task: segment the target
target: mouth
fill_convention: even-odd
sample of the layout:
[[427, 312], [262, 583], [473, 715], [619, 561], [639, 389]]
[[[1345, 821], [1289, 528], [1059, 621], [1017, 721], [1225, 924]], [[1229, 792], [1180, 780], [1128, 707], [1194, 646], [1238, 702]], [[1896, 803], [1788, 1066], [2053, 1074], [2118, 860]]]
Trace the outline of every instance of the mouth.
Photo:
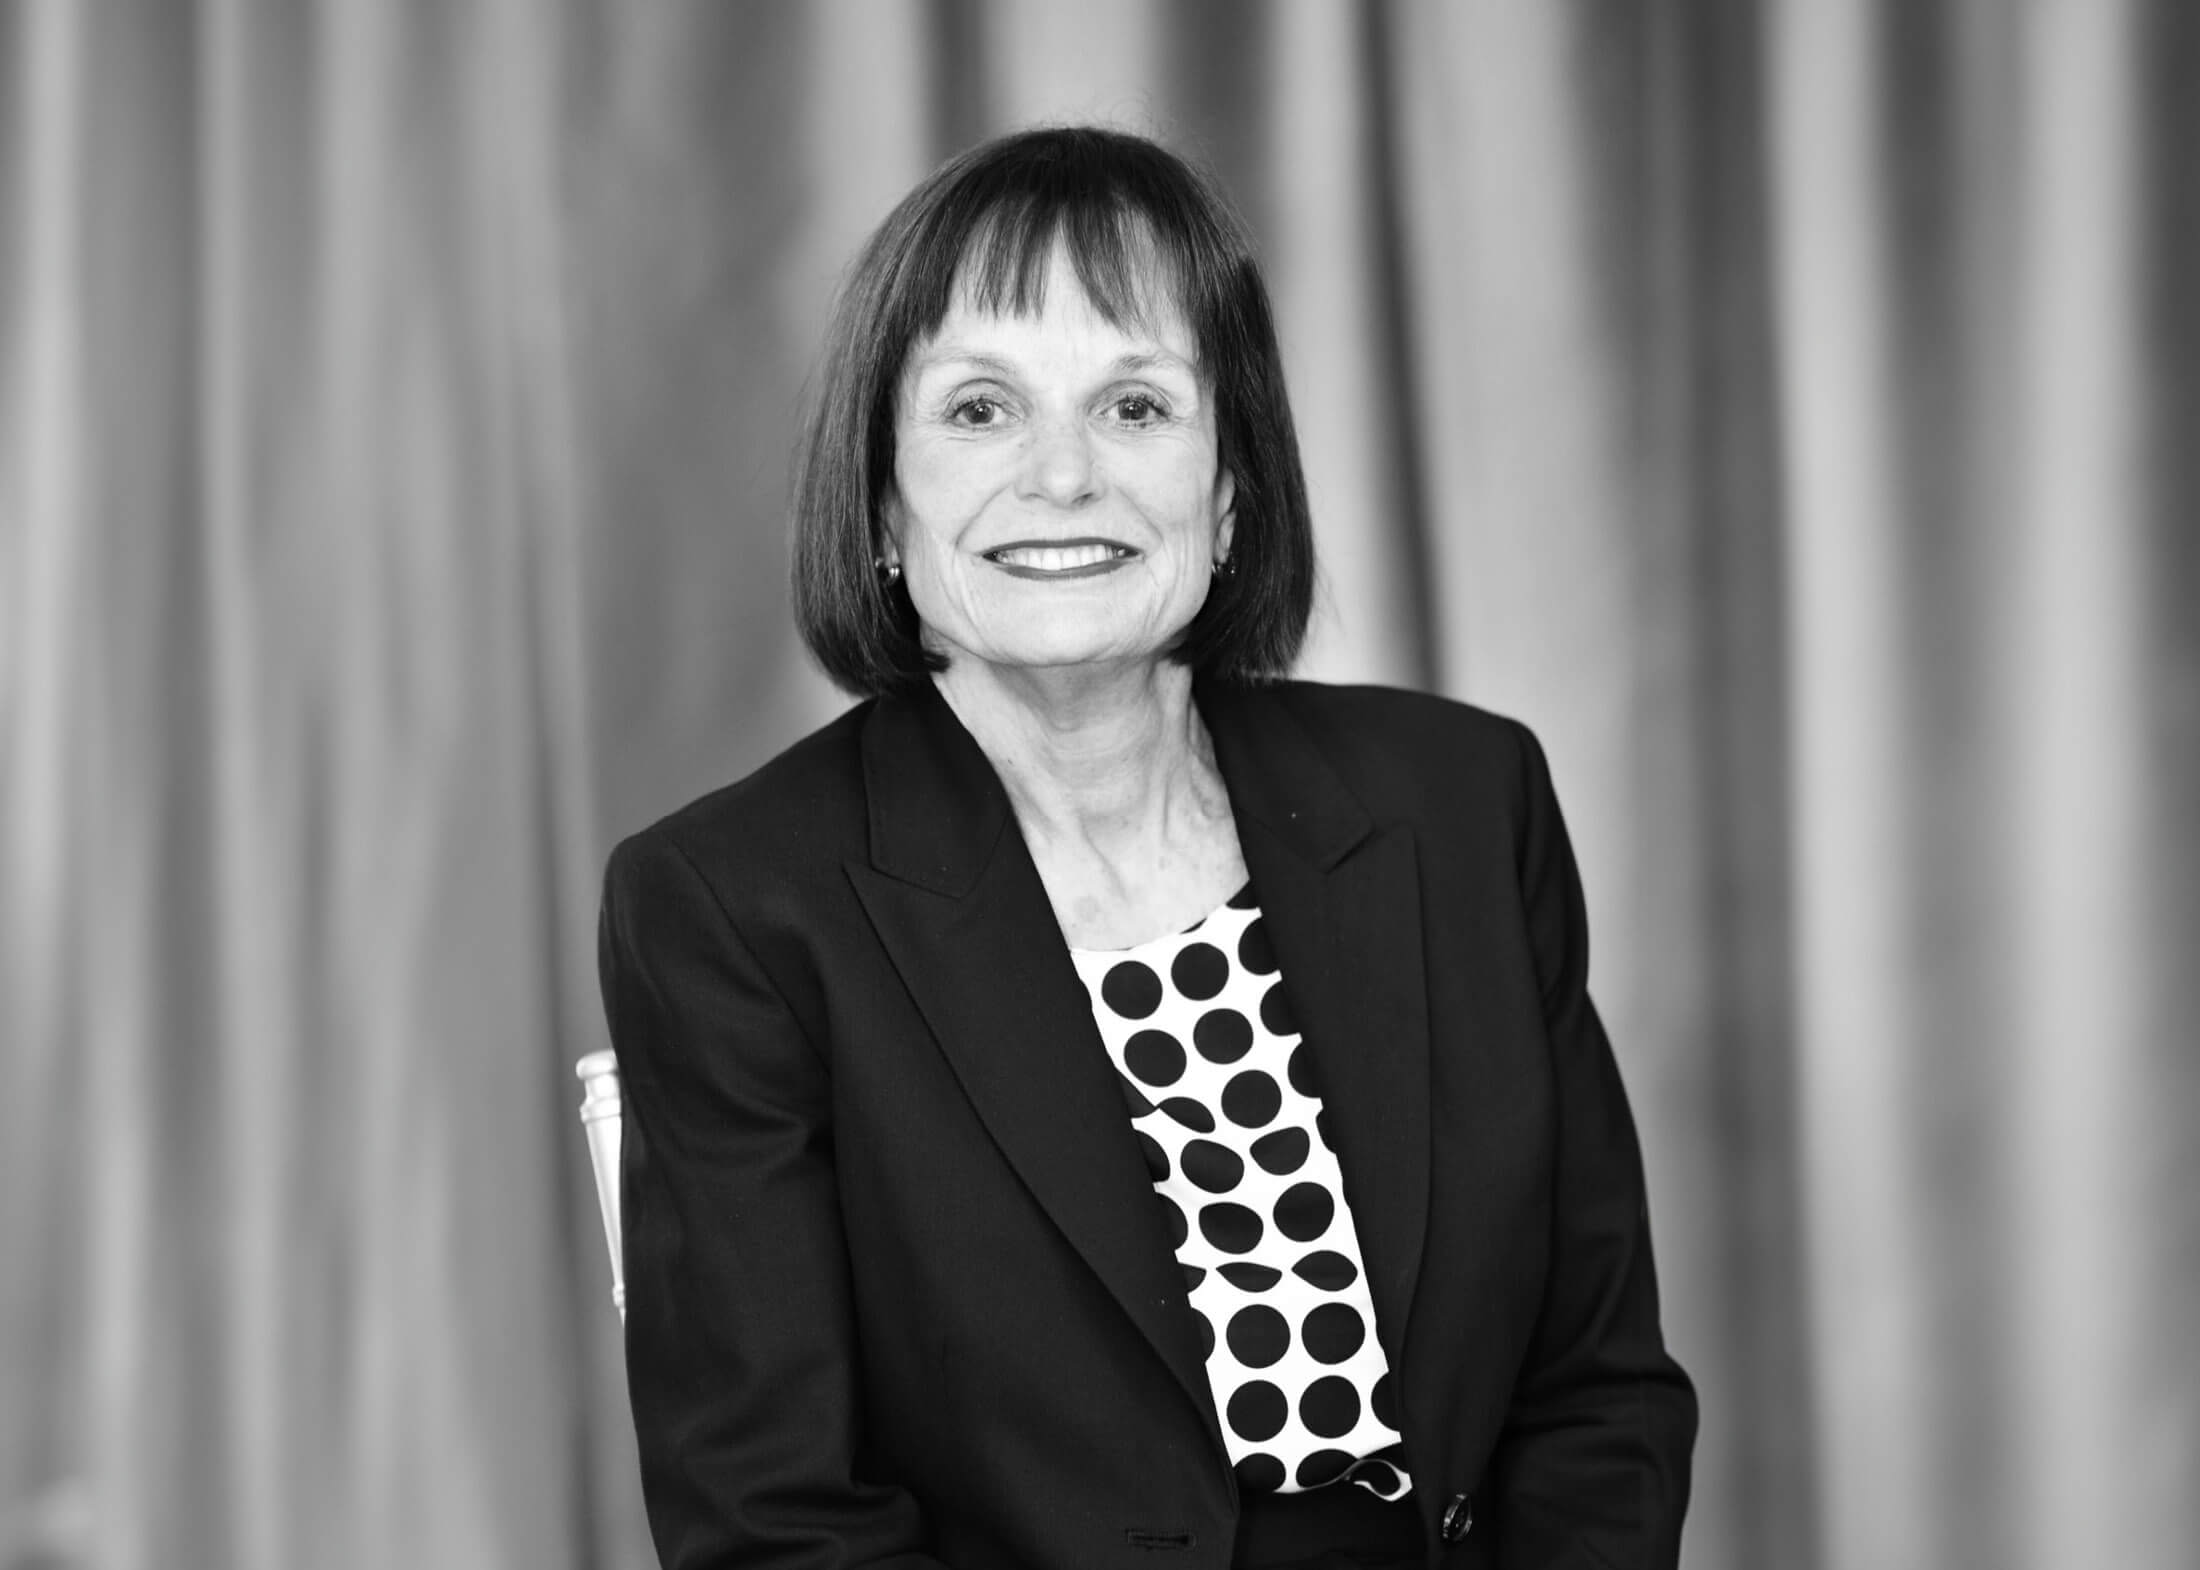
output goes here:
[[1012, 575], [1027, 578], [1053, 580], [1087, 577], [1107, 573], [1137, 559], [1140, 553], [1131, 547], [1106, 539], [1081, 539], [1077, 540], [1013, 542], [982, 553], [985, 559]]

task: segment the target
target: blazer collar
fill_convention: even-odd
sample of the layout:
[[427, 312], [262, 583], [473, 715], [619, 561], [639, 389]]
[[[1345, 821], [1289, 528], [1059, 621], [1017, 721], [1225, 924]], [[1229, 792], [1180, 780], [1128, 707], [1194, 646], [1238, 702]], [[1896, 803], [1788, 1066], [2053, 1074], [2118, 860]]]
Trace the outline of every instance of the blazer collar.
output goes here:
[[880, 698], [862, 731], [862, 757], [869, 811], [871, 865], [891, 877], [955, 899], [970, 893], [1014, 820], [1006, 792], [988, 759], [936, 689], [928, 683], [920, 692]]
[[1263, 825], [1312, 866], [1326, 873], [1372, 833], [1373, 822], [1275, 688], [1201, 682], [1194, 697], [1210, 734], [1241, 830], [1247, 819]]
[[[970, 891], [1014, 821], [1010, 802], [988, 759], [936, 689], [928, 686], [915, 693], [879, 699], [862, 736], [872, 864], [882, 873], [958, 899]], [[1274, 689], [1202, 681], [1194, 691], [1237, 817], [1259, 822], [1313, 866], [1327, 872], [1370, 835], [1374, 823]]]

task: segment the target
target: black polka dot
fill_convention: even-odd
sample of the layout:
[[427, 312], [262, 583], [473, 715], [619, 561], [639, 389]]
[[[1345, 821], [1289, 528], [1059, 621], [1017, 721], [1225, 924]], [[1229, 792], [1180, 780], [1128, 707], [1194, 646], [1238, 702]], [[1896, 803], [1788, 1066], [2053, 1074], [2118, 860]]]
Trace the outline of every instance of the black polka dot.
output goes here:
[[[1293, 1011], [1284, 995], [1281, 981], [1271, 985], [1261, 1000], [1260, 1011], [1262, 1022], [1272, 1033], [1281, 1036], [1298, 1034], [1298, 1028]], [[1113, 972], [1108, 980], [1113, 981]]]
[[1287, 1076], [1291, 1087], [1301, 1095], [1312, 1098], [1316, 1095], [1313, 1060], [1309, 1047], [1303, 1041], [1292, 1049], [1288, 1059]]
[[1186, 1218], [1181, 1208], [1165, 1195], [1157, 1195], [1164, 1213], [1165, 1224], [1171, 1239], [1172, 1251], [1182, 1248], [1188, 1238], [1189, 1230]]
[[1246, 1070], [1236, 1075], [1225, 1085], [1221, 1098], [1222, 1111], [1232, 1122], [1244, 1127], [1262, 1127], [1275, 1117], [1281, 1105], [1281, 1093], [1274, 1079], [1261, 1070]]
[[1146, 1029], [1133, 1034], [1125, 1044], [1123, 1051], [1124, 1060], [1131, 1072], [1142, 1084], [1158, 1087], [1170, 1085], [1182, 1076], [1187, 1060], [1183, 1046], [1174, 1036], [1162, 1030]]
[[1341, 1477], [1354, 1460], [1349, 1454], [1338, 1450], [1320, 1450], [1302, 1459], [1295, 1478], [1302, 1488], [1316, 1488], [1332, 1482]]
[[1138, 960], [1124, 960], [1112, 966], [1103, 980], [1101, 990], [1103, 1001], [1117, 1014], [1128, 1019], [1142, 1019], [1153, 1013], [1161, 1002], [1163, 991], [1160, 979], [1150, 967]]
[[1290, 1410], [1283, 1391], [1268, 1381], [1254, 1380], [1240, 1387], [1231, 1397], [1226, 1408], [1226, 1417], [1232, 1432], [1243, 1440], [1258, 1442], [1274, 1437], [1283, 1427]]
[[1320, 1236], [1328, 1229], [1334, 1214], [1334, 1201], [1328, 1190], [1320, 1184], [1307, 1182], [1294, 1185], [1278, 1198], [1274, 1213], [1276, 1226], [1285, 1236], [1300, 1242], [1308, 1242]]
[[1233, 1285], [1246, 1292], [1265, 1292], [1281, 1279], [1281, 1271], [1264, 1265], [1240, 1261], [1217, 1266], [1218, 1273]]
[[1391, 1375], [1386, 1371], [1377, 1380], [1370, 1394], [1369, 1407], [1377, 1421], [1393, 1429], [1398, 1428], [1398, 1415], [1395, 1403], [1395, 1394]]
[[1256, 975], [1273, 974], [1278, 968], [1264, 918], [1256, 917], [1244, 930], [1238, 943], [1238, 959], [1244, 969]]
[[1278, 1491], [1290, 1476], [1280, 1459], [1267, 1453], [1256, 1452], [1246, 1456], [1236, 1463], [1234, 1469], [1241, 1494], [1268, 1494]]
[[1278, 1175], [1288, 1174], [1303, 1165], [1310, 1150], [1310, 1141], [1305, 1129], [1297, 1127], [1285, 1127], [1263, 1136], [1254, 1142], [1251, 1148], [1254, 1159], [1267, 1172]]
[[1226, 1007], [1206, 1011], [1193, 1028], [1194, 1044], [1202, 1057], [1217, 1064], [1231, 1063], [1244, 1056], [1253, 1044], [1254, 1032], [1250, 1021], [1238, 1010]]
[[1230, 908], [1242, 910], [1257, 908], [1257, 901], [1249, 882], [1237, 891], [1227, 902]]
[[1330, 1302], [1318, 1306], [1306, 1316], [1301, 1329], [1302, 1342], [1309, 1354], [1318, 1362], [1332, 1365], [1343, 1362], [1359, 1350], [1366, 1338], [1365, 1325], [1357, 1309], [1344, 1302]]
[[1370, 1458], [1352, 1469], [1351, 1481], [1370, 1490], [1386, 1500], [1396, 1498], [1404, 1486], [1401, 1474], [1387, 1462]]
[[1305, 1256], [1292, 1267], [1295, 1274], [1310, 1284], [1324, 1291], [1340, 1291], [1350, 1286], [1357, 1277], [1357, 1269], [1351, 1260], [1341, 1253], [1329, 1250], [1321, 1250]]
[[1358, 1423], [1361, 1409], [1360, 1396], [1351, 1381], [1341, 1376], [1332, 1375], [1316, 1380], [1308, 1386], [1300, 1398], [1299, 1411], [1301, 1422], [1311, 1433], [1324, 1438], [1342, 1437]]
[[1164, 1182], [1170, 1175], [1170, 1162], [1165, 1150], [1155, 1138], [1143, 1131], [1136, 1131], [1136, 1139], [1151, 1180], [1156, 1183]]
[[1249, 1368], [1266, 1368], [1280, 1360], [1290, 1348], [1289, 1326], [1283, 1315], [1265, 1304], [1256, 1304], [1240, 1310], [1230, 1320], [1226, 1333], [1227, 1343], [1240, 1363]]
[[1202, 1206], [1199, 1215], [1200, 1232], [1212, 1246], [1226, 1253], [1244, 1254], [1257, 1245], [1263, 1233], [1263, 1223], [1257, 1213], [1245, 1206], [1229, 1202], [1220, 1202]]
[[1194, 1308], [1192, 1312], [1199, 1334], [1203, 1358], [1211, 1356], [1216, 1344], [1216, 1336], [1211, 1322], [1204, 1313]]
[[1225, 1145], [1210, 1140], [1200, 1139], [1185, 1144], [1180, 1157], [1181, 1168], [1186, 1180], [1211, 1193], [1225, 1193], [1235, 1188], [1244, 1175], [1243, 1159]]
[[1206, 1001], [1221, 992], [1229, 977], [1229, 962], [1221, 950], [1206, 941], [1187, 944], [1178, 954], [1171, 967], [1171, 978], [1180, 992], [1192, 1001]]
[[1316, 1134], [1325, 1148], [1334, 1151], [1335, 1145], [1332, 1133], [1332, 1126], [1326, 1109], [1316, 1115], [1315, 1124]]
[[1196, 1290], [1207, 1274], [1204, 1268], [1187, 1264], [1180, 1264], [1187, 1291]]
[[1164, 1100], [1160, 1105], [1162, 1111], [1181, 1124], [1202, 1133], [1212, 1133], [1216, 1126], [1213, 1114], [1203, 1102], [1189, 1097], [1173, 1097]]
[[1136, 1084], [1125, 1076], [1117, 1075], [1126, 1102], [1134, 1118], [1146, 1116], [1154, 1110], [1153, 1104]]

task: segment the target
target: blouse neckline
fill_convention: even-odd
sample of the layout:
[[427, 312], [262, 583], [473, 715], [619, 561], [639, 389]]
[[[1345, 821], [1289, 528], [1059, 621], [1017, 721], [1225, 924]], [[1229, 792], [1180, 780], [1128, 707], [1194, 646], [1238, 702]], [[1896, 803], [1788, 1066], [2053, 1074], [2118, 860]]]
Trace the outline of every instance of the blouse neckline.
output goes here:
[[1186, 927], [1173, 930], [1122, 948], [1110, 948], [1067, 945], [1072, 955], [1099, 957], [1133, 957], [1150, 950], [1173, 943], [1187, 935], [1198, 931], [1223, 910], [1235, 905], [1250, 905], [1251, 882], [1247, 880], [1228, 896]]

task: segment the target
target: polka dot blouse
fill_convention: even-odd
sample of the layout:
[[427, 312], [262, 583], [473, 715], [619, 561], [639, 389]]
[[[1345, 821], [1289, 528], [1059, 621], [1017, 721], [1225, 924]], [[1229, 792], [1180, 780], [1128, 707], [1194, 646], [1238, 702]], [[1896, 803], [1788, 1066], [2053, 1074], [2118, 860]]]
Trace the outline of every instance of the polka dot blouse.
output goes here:
[[1206, 1344], [1208, 1376], [1242, 1491], [1293, 1492], [1347, 1479], [1385, 1498], [1400, 1498], [1410, 1488], [1359, 1246], [1307, 1054], [1288, 1008], [1261, 913], [1249, 887], [1188, 930], [1119, 951], [1071, 950], [1106, 1047], [1123, 1081], [1135, 1132], [1165, 1209]]

